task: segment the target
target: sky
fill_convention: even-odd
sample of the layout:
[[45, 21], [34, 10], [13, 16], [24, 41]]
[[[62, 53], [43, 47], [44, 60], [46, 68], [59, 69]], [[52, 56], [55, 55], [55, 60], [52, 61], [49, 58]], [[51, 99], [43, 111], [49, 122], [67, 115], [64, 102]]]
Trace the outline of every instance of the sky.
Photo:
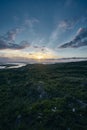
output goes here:
[[0, 60], [8, 58], [9, 59], [39, 59], [50, 59], [80, 57], [87, 57], [87, 0], [0, 0]]

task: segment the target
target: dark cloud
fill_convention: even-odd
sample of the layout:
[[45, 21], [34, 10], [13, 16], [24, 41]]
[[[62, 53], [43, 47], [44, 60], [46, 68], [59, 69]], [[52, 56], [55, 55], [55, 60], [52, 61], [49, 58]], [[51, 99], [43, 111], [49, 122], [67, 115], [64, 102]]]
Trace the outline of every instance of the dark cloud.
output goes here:
[[41, 48], [41, 51], [44, 52], [45, 50], [45, 48]]
[[30, 45], [27, 41], [23, 44], [19, 43], [21, 44], [9, 43], [8, 43], [2, 40], [0, 40], [0, 49], [23, 49], [30, 46]]
[[71, 40], [71, 41], [64, 44], [59, 47], [60, 48], [70, 48], [68, 47], [74, 48], [78, 48], [83, 46], [87, 46], [87, 28], [80, 28], [77, 32], [75, 37], [73, 37], [75, 38]]
[[29, 53], [29, 55], [32, 55], [32, 53]]
[[7, 41], [12, 42], [15, 40], [17, 34], [21, 32], [22, 30], [22, 28], [16, 28], [9, 30], [5, 35], [0, 38], [2, 38]]
[[45, 52], [46, 50], [46, 46], [40, 46], [34, 45], [33, 48], [38, 49], [42, 52]]
[[30, 44], [26, 41], [21, 41], [20, 44], [16, 44], [15, 41], [16, 35], [22, 31], [22, 29], [20, 28], [16, 28], [14, 29], [13, 29], [7, 32], [5, 35], [1, 36], [0, 37], [0, 49], [23, 49], [30, 46]]
[[37, 49], [40, 48], [39, 46], [35, 45], [32, 47]]
[[33, 48], [37, 49], [41, 49], [45, 47], [46, 46], [40, 46], [34, 45]]

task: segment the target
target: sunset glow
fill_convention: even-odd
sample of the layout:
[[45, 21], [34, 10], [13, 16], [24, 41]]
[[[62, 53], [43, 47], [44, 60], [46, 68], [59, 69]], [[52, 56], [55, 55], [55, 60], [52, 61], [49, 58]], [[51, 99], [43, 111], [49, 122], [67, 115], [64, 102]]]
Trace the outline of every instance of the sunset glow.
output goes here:
[[85, 59], [87, 56], [87, 1], [85, 0], [85, 2], [81, 1], [82, 0], [76, 2], [73, 0], [37, 0], [31, 0], [33, 1], [25, 0], [22, 1], [18, 0], [14, 0], [9, 2], [7, 1], [2, 0], [1, 2], [0, 0], [0, 17], [1, 15], [0, 22], [0, 60], [2, 61], [4, 60], [5, 62], [9, 60], [12, 61], [17, 59], [21, 60], [21, 61], [25, 59], [27, 63], [27, 59], [31, 61], [31, 59], [35, 59], [36, 61], [46, 59], [54, 59], [52, 60], [59, 58], [69, 58], [70, 56], [71, 60], [73, 57], [78, 58], [84, 57]]

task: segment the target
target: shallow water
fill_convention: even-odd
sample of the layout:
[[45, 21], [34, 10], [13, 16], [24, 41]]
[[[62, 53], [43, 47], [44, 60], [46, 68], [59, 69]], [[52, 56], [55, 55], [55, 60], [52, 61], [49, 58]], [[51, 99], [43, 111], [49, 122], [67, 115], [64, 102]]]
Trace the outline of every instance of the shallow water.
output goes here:
[[[7, 63], [5, 64], [1, 66], [0, 65], [0, 69], [10, 69], [15, 68], [19, 68], [26, 65], [27, 64], [21, 63]], [[9, 67], [6, 65], [11, 64], [13, 65], [11, 66], [9, 66]]]
[[3, 69], [7, 66], [0, 66], [0, 69]]

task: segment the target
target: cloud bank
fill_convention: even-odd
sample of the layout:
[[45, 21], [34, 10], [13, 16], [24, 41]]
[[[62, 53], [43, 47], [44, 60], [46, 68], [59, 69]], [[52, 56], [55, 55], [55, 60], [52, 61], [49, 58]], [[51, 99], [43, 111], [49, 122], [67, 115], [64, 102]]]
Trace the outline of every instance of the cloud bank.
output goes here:
[[9, 30], [5, 35], [1, 36], [0, 37], [0, 50], [3, 49], [23, 49], [29, 46], [31, 45], [26, 41], [22, 41], [18, 44], [15, 43], [15, 39], [17, 34], [21, 32], [23, 30], [20, 28], [14, 28], [16, 29]]
[[78, 48], [83, 46], [87, 46], [87, 28], [79, 28], [79, 30], [77, 32], [75, 37], [69, 42], [65, 43], [58, 48]]

